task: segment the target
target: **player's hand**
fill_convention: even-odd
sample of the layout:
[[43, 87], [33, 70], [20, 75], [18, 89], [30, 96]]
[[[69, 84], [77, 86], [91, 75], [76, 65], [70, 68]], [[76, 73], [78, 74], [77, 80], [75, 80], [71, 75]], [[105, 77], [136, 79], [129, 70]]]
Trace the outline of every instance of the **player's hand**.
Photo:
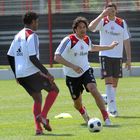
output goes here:
[[128, 59], [125, 64], [125, 68], [128, 70], [131, 70], [131, 60]]
[[83, 69], [81, 67], [74, 65], [73, 70], [77, 73], [79, 74], [83, 72]]
[[107, 7], [109, 8], [104, 9], [102, 13], [101, 14], [102, 17], [108, 16], [108, 14], [112, 11], [112, 7]]
[[41, 75], [47, 79], [52, 83], [54, 82], [54, 78], [49, 72], [46, 74], [45, 74], [41, 72], [40, 71], [40, 75]]
[[110, 46], [111, 49], [112, 47], [112, 49], [118, 45], [119, 43], [117, 41], [113, 41]]

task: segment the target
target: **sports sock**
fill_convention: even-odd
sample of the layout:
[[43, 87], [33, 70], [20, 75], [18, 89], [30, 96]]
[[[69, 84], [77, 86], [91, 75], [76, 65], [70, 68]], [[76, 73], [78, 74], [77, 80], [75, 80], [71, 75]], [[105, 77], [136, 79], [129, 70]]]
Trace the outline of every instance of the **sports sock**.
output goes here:
[[112, 112], [113, 110], [112, 104], [114, 101], [114, 96], [113, 98], [114, 94], [113, 96], [114, 92], [113, 94], [112, 84], [106, 84], [106, 88], [107, 102], [107, 108], [109, 112]]
[[41, 113], [44, 118], [46, 118], [48, 113], [54, 102], [58, 94], [56, 91], [50, 91], [47, 96], [45, 100], [44, 106], [42, 112]]
[[112, 102], [112, 106], [114, 111], [117, 111], [116, 100], [116, 87], [112, 87], [112, 98], [114, 102]]
[[108, 114], [106, 110], [100, 110], [102, 114], [104, 121], [109, 118]]
[[40, 102], [36, 102], [35, 100], [33, 107], [34, 120], [35, 124], [36, 130], [42, 130], [40, 123], [37, 121], [36, 122], [36, 118], [41, 112], [41, 103]]
[[83, 105], [79, 110], [79, 111], [86, 123], [88, 122], [89, 118], [88, 114], [85, 107]]

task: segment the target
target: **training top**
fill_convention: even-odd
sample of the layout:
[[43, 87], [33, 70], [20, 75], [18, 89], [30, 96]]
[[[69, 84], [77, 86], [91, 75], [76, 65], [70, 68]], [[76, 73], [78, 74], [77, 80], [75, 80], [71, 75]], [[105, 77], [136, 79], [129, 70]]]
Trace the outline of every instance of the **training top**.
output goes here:
[[7, 55], [12, 56], [14, 57], [15, 61], [15, 72], [16, 78], [26, 77], [31, 75], [39, 71], [41, 71], [30, 61], [29, 56], [31, 56], [36, 55], [39, 60], [39, 40], [37, 34], [32, 31], [31, 29], [25, 28], [24, 28], [17, 34], [16, 34], [14, 39], [11, 44], [10, 48], [7, 54]]
[[94, 32], [98, 30], [99, 30], [100, 34], [100, 45], [109, 45], [113, 42], [111, 41], [118, 41], [119, 44], [114, 48], [110, 50], [101, 51], [99, 52], [99, 56], [106, 56], [116, 58], [122, 58], [123, 54], [123, 41], [128, 39], [129, 38], [129, 34], [126, 22], [122, 19], [117, 17], [115, 17], [115, 20], [109, 20], [109, 18], [108, 17], [104, 17], [99, 23], [96, 27], [94, 31]]
[[80, 77], [83, 73], [89, 69], [90, 66], [88, 60], [88, 52], [91, 48], [91, 42], [90, 38], [86, 35], [85, 35], [84, 39], [80, 39], [75, 35], [77, 34], [72, 34], [68, 36], [63, 39], [59, 45], [55, 52], [55, 54], [59, 54], [66, 60], [74, 64], [75, 65], [76, 65], [80, 66], [83, 70], [84, 72], [82, 73], [79, 74], [77, 73], [72, 69], [70, 67], [64, 66], [63, 71], [64, 69], [64, 75], [66, 75], [72, 77]]

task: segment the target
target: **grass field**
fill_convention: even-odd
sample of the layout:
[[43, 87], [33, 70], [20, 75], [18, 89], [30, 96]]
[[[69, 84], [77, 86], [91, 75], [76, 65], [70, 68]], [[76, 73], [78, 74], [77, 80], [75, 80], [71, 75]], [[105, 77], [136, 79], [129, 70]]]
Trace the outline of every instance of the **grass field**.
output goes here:
[[[5, 81], [0, 81], [0, 90], [1, 88], [0, 95], [0, 140], [140, 140], [140, 77], [132, 77], [128, 78], [124, 78], [120, 80], [117, 97], [117, 101], [119, 112], [119, 118], [111, 118], [113, 125], [112, 127], [103, 127], [102, 131], [98, 133], [92, 133], [88, 131], [87, 127], [84, 123], [82, 118], [77, 111], [73, 108], [73, 104], [69, 94], [68, 90], [65, 85], [65, 81], [62, 79], [57, 79], [56, 82], [60, 89], [60, 93], [58, 98], [56, 102], [51, 110], [49, 116], [53, 130], [54, 131], [50, 132], [44, 131], [46, 135], [42, 136], [34, 136], [34, 125], [32, 111], [32, 106], [33, 102], [29, 95], [25, 92], [23, 88], [16, 84], [15, 80]], [[89, 93], [83, 93], [83, 101], [91, 117], [97, 117], [102, 119], [100, 112], [95, 104], [95, 102]], [[74, 117], [67, 119], [55, 119], [54, 116], [63, 112], [69, 113]], [[102, 93], [105, 89], [104, 82], [103, 80], [97, 79], [98, 87]], [[43, 96], [44, 98], [47, 92], [43, 91]]]
[[[0, 65], [0, 69], [9, 69], [11, 67], [8, 65]], [[90, 63], [90, 66], [93, 67], [100, 67], [100, 63]], [[64, 65], [60, 64], [53, 64], [53, 67], [56, 68], [60, 68]], [[132, 64], [130, 65], [135, 66], [140, 66], [140, 62], [132, 62]], [[47, 68], [49, 68], [51, 66], [48, 64], [43, 65]], [[122, 64], [125, 65], [125, 64], [126, 63]]]

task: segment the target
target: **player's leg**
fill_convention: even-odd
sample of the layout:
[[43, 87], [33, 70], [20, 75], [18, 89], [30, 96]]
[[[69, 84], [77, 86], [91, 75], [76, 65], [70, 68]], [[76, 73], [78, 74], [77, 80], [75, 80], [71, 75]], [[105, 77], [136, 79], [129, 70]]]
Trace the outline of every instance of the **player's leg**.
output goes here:
[[111, 106], [112, 110], [109, 111], [110, 115], [110, 116], [115, 117], [119, 116], [118, 115], [118, 113], [116, 101], [116, 91], [118, 84], [119, 78], [123, 77], [122, 76], [122, 59], [120, 58], [114, 58], [113, 61], [112, 66], [113, 64], [113, 70], [112, 68], [113, 73], [112, 78], [113, 76], [112, 81], [112, 90], [111, 91], [112, 95], [112, 99]]
[[90, 69], [85, 72], [82, 77], [83, 78], [83, 82], [85, 87], [88, 93], [89, 92], [90, 92], [94, 98], [98, 107], [100, 110], [102, 114], [104, 120], [106, 124], [106, 125], [110, 125], [111, 124], [109, 119], [108, 114], [105, 107], [105, 103], [97, 88], [96, 83], [96, 81], [94, 77], [93, 70], [91, 67]]
[[113, 90], [113, 78], [111, 77], [105, 77], [105, 79], [106, 91], [105, 92], [107, 96], [107, 108], [108, 112], [114, 112], [115, 97]]
[[44, 88], [47, 92], [48, 90], [48, 93], [45, 99], [44, 105], [41, 113], [39, 117], [39, 119], [43, 124], [45, 129], [49, 131], [52, 131], [52, 129], [50, 125], [49, 124], [49, 119], [46, 119], [49, 112], [49, 111], [54, 103], [58, 95], [59, 91], [59, 90], [55, 83], [50, 83], [50, 82], [45, 80], [45, 84], [42, 85], [44, 85], [43, 90]]
[[72, 99], [74, 103], [74, 106], [79, 112], [82, 116], [86, 123], [88, 122], [89, 118], [88, 114], [86, 110], [86, 109], [82, 103], [82, 94], [84, 87], [83, 89], [81, 77], [75, 78], [70, 77], [66, 76], [66, 84], [69, 89]]
[[116, 100], [116, 91], [118, 83], [119, 78], [113, 78], [112, 91], [112, 101], [113, 99], [112, 105], [111, 105], [113, 109], [111, 109], [113, 110], [109, 112], [109, 115], [113, 117], [117, 117], [118, 115], [117, 105]]
[[88, 83], [86, 87], [90, 93], [91, 93], [94, 98], [97, 105], [100, 110], [106, 125], [111, 125], [111, 122], [110, 122], [108, 114], [106, 110], [104, 101], [97, 88], [95, 83]]
[[[33, 111], [34, 119], [35, 123], [36, 135], [42, 135], [43, 133], [43, 132], [40, 122], [36, 121], [36, 117], [41, 113], [41, 109], [42, 99], [41, 90], [37, 90], [38, 87], [34, 85], [37, 85], [36, 82], [37, 81], [35, 77], [36, 77], [36, 74], [29, 76], [25, 78], [19, 78], [17, 79], [20, 85], [24, 87], [24, 88], [27, 92], [32, 97], [34, 101], [33, 107]], [[37, 87], [35, 88], [33, 87]]]
[[114, 63], [114, 58], [105, 57], [101, 57], [100, 62], [101, 62], [102, 78], [105, 79], [105, 87], [106, 85], [105, 93], [107, 96], [107, 108], [108, 112], [114, 112], [114, 107], [113, 107], [115, 102], [114, 99], [115, 95], [114, 97], [113, 86], [113, 77], [112, 79], [114, 72], [114, 65], [116, 65], [115, 61]]
[[75, 100], [73, 100], [74, 104], [74, 106], [76, 109], [76, 111], [77, 109], [85, 121], [87, 123], [88, 123], [89, 117], [89, 116], [85, 107], [82, 102], [82, 94], [80, 94], [80, 96]]
[[57, 84], [53, 83], [50, 85], [50, 89], [48, 91], [48, 95], [46, 96], [44, 106], [42, 110], [42, 113], [41, 113], [44, 118], [47, 118], [47, 115], [52, 106], [56, 99], [58, 95], [59, 91], [59, 90], [56, 85]]
[[36, 118], [41, 112], [42, 97], [42, 96], [41, 92], [37, 93], [32, 93], [32, 95], [31, 95], [34, 101], [33, 108], [34, 119], [35, 123], [36, 131], [36, 135], [42, 135], [43, 134], [43, 130], [41, 126], [40, 122], [37, 121]]

